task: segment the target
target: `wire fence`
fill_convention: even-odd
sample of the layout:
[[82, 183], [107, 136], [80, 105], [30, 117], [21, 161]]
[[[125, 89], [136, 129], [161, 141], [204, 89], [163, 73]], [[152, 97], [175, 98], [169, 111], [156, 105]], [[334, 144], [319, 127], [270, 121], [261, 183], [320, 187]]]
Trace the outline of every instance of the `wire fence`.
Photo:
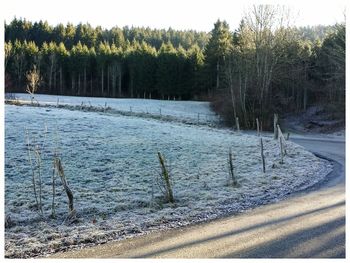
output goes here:
[[[45, 97], [43, 100], [40, 95], [38, 97], [37, 106], [47, 106], [60, 108], [64, 108], [87, 111], [95, 111], [109, 113], [113, 114], [114, 113], [129, 116], [134, 116], [157, 119], [167, 121], [174, 121], [191, 124], [214, 126], [219, 126], [222, 120], [219, 114], [211, 113], [197, 112], [190, 107], [182, 107], [181, 110], [175, 108], [164, 106], [166, 107], [161, 107], [158, 105], [154, 105], [146, 106], [138, 104], [138, 105], [127, 104], [123, 101], [122, 105], [115, 101], [112, 103], [106, 101], [102, 102], [100, 98], [96, 101], [87, 100], [83, 101], [79, 101], [75, 98], [68, 101], [66, 98], [64, 102], [57, 97], [55, 102], [53, 97]], [[11, 94], [4, 97], [8, 101], [16, 101], [30, 104], [30, 102], [27, 98], [17, 97]]]

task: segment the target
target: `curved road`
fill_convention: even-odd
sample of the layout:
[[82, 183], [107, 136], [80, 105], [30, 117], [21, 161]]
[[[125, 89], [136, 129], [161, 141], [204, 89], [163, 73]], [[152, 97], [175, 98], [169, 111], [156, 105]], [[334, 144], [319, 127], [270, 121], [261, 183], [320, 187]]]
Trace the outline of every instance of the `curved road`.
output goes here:
[[273, 257], [284, 258], [345, 258], [345, 252], [345, 142], [324, 138], [296, 137], [292, 140], [313, 152], [324, 156], [335, 161], [334, 170], [329, 180], [306, 191], [300, 192], [280, 202], [256, 208], [246, 213], [188, 227], [153, 233], [148, 235], [131, 239], [78, 250], [54, 254], [50, 257], [59, 258], [148, 258], [267, 258]]

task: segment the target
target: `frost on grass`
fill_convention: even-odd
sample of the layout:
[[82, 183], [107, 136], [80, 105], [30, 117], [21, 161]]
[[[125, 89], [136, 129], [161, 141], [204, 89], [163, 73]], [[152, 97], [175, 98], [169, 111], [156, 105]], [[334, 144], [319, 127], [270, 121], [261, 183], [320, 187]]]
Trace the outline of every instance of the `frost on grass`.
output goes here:
[[[209, 102], [197, 101], [181, 101], [145, 99], [129, 99], [107, 98], [95, 98], [87, 97], [67, 96], [36, 94], [35, 97], [40, 104], [72, 109], [78, 106], [82, 108], [89, 109], [89, 107], [95, 108], [107, 108], [111, 109], [107, 112], [135, 116], [139, 116], [145, 118], [153, 118], [186, 123], [217, 125], [219, 124], [219, 116], [217, 115], [210, 109]], [[27, 94], [21, 93], [15, 93], [14, 95], [19, 101], [30, 102], [31, 97]]]
[[[70, 248], [75, 248], [143, 234], [155, 230], [181, 226], [239, 212], [258, 205], [276, 201], [297, 190], [304, 189], [323, 179], [331, 168], [329, 163], [316, 157], [293, 143], [287, 141], [288, 153], [283, 164], [278, 163], [280, 159], [278, 142], [264, 137], [264, 152], [266, 160], [266, 174], [262, 172], [259, 137], [235, 134], [230, 131], [121, 116], [110, 116], [102, 113], [80, 112], [52, 108], [48, 109], [7, 105], [5, 109], [5, 216], [12, 222], [5, 230], [5, 257], [31, 257]], [[46, 147], [42, 154], [43, 166], [43, 204], [47, 215], [51, 205], [51, 183], [52, 159], [55, 146], [55, 133], [58, 138], [58, 148], [68, 181], [74, 195], [79, 222], [71, 225], [62, 224], [67, 214], [67, 202], [64, 190], [59, 185], [56, 189], [56, 218], [43, 220], [37, 212], [31, 185], [31, 178], [26, 149], [25, 128], [27, 128], [32, 140], [38, 142], [42, 141], [44, 125], [48, 126]], [[158, 189], [155, 179], [159, 170], [158, 151], [162, 152], [167, 158], [172, 177], [172, 183], [175, 200], [174, 204], [162, 202], [162, 192]], [[230, 176], [227, 165], [228, 148], [232, 148], [234, 170], [239, 186], [234, 188], [229, 182]]]

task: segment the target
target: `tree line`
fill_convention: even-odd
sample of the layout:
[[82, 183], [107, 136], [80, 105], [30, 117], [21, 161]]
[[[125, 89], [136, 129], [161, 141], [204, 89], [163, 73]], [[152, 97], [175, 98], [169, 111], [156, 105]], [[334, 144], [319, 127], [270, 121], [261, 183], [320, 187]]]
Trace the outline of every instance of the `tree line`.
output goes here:
[[5, 57], [6, 91], [24, 91], [26, 84], [25, 75], [35, 64], [43, 78], [39, 92], [43, 93], [85, 96], [130, 97], [165, 98], [189, 99], [201, 93], [197, 73], [204, 61], [203, 50], [209, 34], [194, 31], [154, 30], [147, 28], [131, 28], [125, 27], [121, 29], [116, 27], [109, 30], [103, 30], [99, 27], [93, 28], [87, 24], [80, 24], [75, 27], [70, 24], [51, 27], [46, 22], [32, 23], [25, 20], [14, 19], [9, 25], [5, 24]]
[[42, 21], [33, 23], [22, 19], [13, 19], [9, 24], [5, 24], [5, 88], [7, 92], [24, 92], [26, 85], [26, 73], [35, 66], [41, 74], [42, 82], [39, 89], [40, 93], [86, 96], [128, 97], [168, 99], [193, 99], [204, 98], [212, 100], [214, 109], [223, 115], [230, 125], [237, 116], [243, 127], [253, 127], [257, 117], [268, 125], [271, 113], [303, 111], [312, 104], [325, 102], [336, 111], [342, 112], [345, 107], [345, 24], [298, 28], [288, 25], [288, 12], [280, 7], [260, 5], [251, 8], [242, 19], [238, 28], [232, 32], [226, 22], [218, 20], [211, 32], [184, 31], [129, 27], [120, 28], [116, 27], [108, 30], [86, 24], [52, 26]]

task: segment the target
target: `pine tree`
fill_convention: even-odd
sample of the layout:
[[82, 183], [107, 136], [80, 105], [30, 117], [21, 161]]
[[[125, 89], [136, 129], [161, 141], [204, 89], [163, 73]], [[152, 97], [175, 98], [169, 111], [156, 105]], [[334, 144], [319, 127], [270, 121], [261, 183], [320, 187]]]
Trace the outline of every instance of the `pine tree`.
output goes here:
[[206, 47], [205, 52], [206, 61], [214, 74], [212, 75], [212, 79], [211, 83], [214, 87], [214, 81], [216, 90], [223, 88], [224, 84], [219, 82], [223, 79], [222, 78], [223, 67], [225, 59], [229, 53], [232, 48], [233, 37], [229, 29], [229, 27], [226, 21], [222, 21], [218, 20], [214, 25], [214, 29], [211, 32], [211, 37]]

